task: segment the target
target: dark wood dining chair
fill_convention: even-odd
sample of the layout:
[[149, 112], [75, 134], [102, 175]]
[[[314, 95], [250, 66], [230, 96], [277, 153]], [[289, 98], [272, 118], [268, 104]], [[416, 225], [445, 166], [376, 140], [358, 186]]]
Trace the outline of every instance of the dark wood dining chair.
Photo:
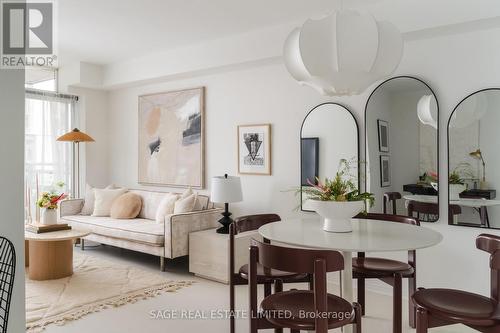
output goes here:
[[4, 237], [0, 237], [0, 333], [6, 333], [7, 329], [9, 314], [16, 268], [16, 256], [15, 249], [11, 241]]
[[384, 214], [387, 214], [387, 207], [389, 203], [391, 203], [392, 209], [392, 214], [396, 215], [397, 213], [397, 200], [401, 199], [402, 195], [398, 192], [385, 192], [383, 198], [383, 210]]
[[[229, 262], [230, 276], [229, 280], [230, 288], [230, 332], [235, 333], [235, 319], [234, 315], [235, 307], [235, 286], [240, 285], [248, 285], [248, 264], [243, 265], [235, 274], [235, 236], [242, 232], [253, 231], [264, 225], [269, 223], [281, 221], [280, 216], [275, 214], [258, 214], [239, 217], [230, 225], [230, 231], [229, 235], [230, 239], [230, 264]], [[264, 292], [265, 296], [270, 296], [272, 286], [276, 279], [280, 279], [284, 283], [291, 283], [306, 282], [311, 283], [311, 277], [307, 274], [300, 274], [284, 271], [267, 269], [259, 265], [257, 275], [258, 279], [258, 283], [264, 285]], [[264, 239], [268, 244], [270, 240]]]
[[[250, 249], [249, 278], [250, 285], [249, 289], [250, 297], [250, 333], [257, 333], [258, 329], [277, 328], [289, 328], [292, 333], [302, 330], [313, 331], [320, 333], [327, 333], [329, 329], [337, 328], [350, 324], [355, 324], [355, 332], [361, 333], [361, 308], [357, 303], [352, 304], [340, 297], [327, 292], [327, 273], [339, 271], [344, 268], [344, 260], [342, 254], [336, 251], [328, 250], [318, 250], [283, 247], [253, 240]], [[313, 290], [295, 290], [283, 291], [282, 279], [275, 279], [275, 293], [264, 298], [260, 305], [263, 311], [259, 312], [257, 302], [257, 290], [259, 266], [277, 270], [295, 272], [314, 276]]]
[[[359, 252], [356, 258], [353, 258], [353, 278], [357, 279], [357, 292], [358, 302], [361, 306], [363, 316], [365, 313], [366, 308], [365, 295], [365, 279], [378, 279], [392, 286], [393, 288], [393, 332], [398, 333], [402, 332], [402, 278], [408, 279], [409, 299], [416, 290], [416, 251], [412, 250], [408, 252], [408, 262], [403, 262], [389, 259], [373, 257], [366, 257], [365, 252]], [[367, 214], [361, 213], [354, 218], [359, 218], [409, 224], [419, 226], [419, 221], [414, 218], [405, 216], [386, 214], [369, 213]], [[415, 308], [411, 300], [409, 303], [409, 310], [410, 326], [415, 327]]]
[[[439, 204], [435, 203], [420, 202], [416, 201], [410, 200], [407, 208], [408, 212], [408, 216], [412, 217], [416, 217], [420, 222], [426, 222], [426, 220], [422, 218], [422, 214], [427, 216], [432, 215], [439, 216]], [[456, 205], [449, 205], [448, 213], [448, 217], [449, 221], [453, 221], [455, 215], [460, 215], [462, 211], [460, 206]]]
[[476, 238], [476, 248], [490, 253], [491, 283], [491, 297], [487, 297], [459, 290], [447, 289], [421, 289], [413, 295], [413, 301], [417, 308], [417, 333], [427, 333], [429, 328], [451, 325], [460, 323], [483, 333], [496, 333], [500, 332], [500, 309], [499, 305], [500, 295], [500, 237], [495, 235], [481, 234]]

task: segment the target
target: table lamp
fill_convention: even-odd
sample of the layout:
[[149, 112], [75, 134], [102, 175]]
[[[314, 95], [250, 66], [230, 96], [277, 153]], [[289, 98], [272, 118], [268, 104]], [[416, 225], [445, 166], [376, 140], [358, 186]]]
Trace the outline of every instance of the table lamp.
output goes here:
[[68, 142], [73, 142], [72, 159], [73, 161], [72, 166], [73, 170], [72, 174], [73, 188], [73, 196], [77, 198], [80, 194], [80, 158], [79, 142], [94, 142], [95, 140], [91, 137], [85, 133], [80, 131], [78, 128], [74, 128], [73, 130], [57, 138], [57, 141]]
[[480, 149], [477, 149], [477, 150], [470, 153], [468, 155], [476, 159], [481, 160], [483, 168], [483, 175], [482, 180], [480, 184], [480, 188], [482, 189], [486, 189], [487, 187], [485, 175], [485, 162], [482, 153]]
[[215, 203], [224, 203], [225, 209], [222, 215], [223, 217], [218, 221], [223, 226], [217, 229], [217, 233], [225, 234], [229, 234], [229, 226], [234, 220], [230, 217], [231, 213], [229, 211], [229, 203], [239, 202], [242, 201], [242, 194], [240, 178], [238, 177], [229, 176], [226, 174], [223, 176], [217, 176], [212, 178], [211, 185], [211, 201]]

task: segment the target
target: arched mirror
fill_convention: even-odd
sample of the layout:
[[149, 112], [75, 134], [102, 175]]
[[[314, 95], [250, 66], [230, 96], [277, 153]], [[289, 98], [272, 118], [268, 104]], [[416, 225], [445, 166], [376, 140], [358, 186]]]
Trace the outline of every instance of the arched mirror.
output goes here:
[[[311, 186], [310, 183], [315, 183], [316, 179], [333, 178], [336, 174], [341, 159], [353, 160], [357, 160], [359, 156], [359, 145], [358, 138], [359, 134], [357, 122], [351, 112], [345, 107], [336, 103], [324, 103], [313, 108], [307, 115], [302, 124], [300, 138], [301, 136], [301, 186]], [[307, 205], [307, 201], [302, 203], [301, 209], [305, 211], [312, 211]]]
[[500, 142], [500, 87], [482, 90], [469, 95], [458, 104], [451, 115], [448, 124], [449, 193], [449, 205], [450, 211], [449, 224], [454, 225], [500, 229], [500, 201], [496, 197], [496, 189], [500, 187], [500, 155], [498, 149], [498, 142]]
[[437, 99], [433, 91], [425, 82], [413, 77], [402, 76], [389, 79], [378, 86], [372, 93], [367, 102], [365, 112], [366, 154], [366, 191], [375, 194], [375, 204], [369, 212], [416, 216], [421, 222], [436, 222], [439, 216], [438, 183], [438, 160], [439, 144], [438, 137], [439, 111]]

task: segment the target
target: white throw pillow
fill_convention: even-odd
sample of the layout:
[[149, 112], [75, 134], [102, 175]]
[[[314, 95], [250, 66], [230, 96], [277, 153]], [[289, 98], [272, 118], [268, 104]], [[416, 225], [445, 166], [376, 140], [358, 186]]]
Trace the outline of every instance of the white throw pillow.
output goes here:
[[111, 207], [115, 199], [127, 192], [127, 189], [94, 189], [95, 201], [94, 206], [94, 210], [91, 216], [110, 216]]
[[156, 223], [160, 223], [164, 222], [165, 218], [166, 215], [173, 214], [176, 201], [180, 198], [177, 194], [167, 193], [163, 198], [158, 206], [156, 214]]
[[[189, 188], [184, 191], [179, 198], [179, 200], [184, 199], [194, 194], [195, 194], [195, 193], [190, 186]], [[199, 200], [196, 192], [196, 196], [194, 207], [192, 210], [194, 211], [198, 211], [203, 210], [203, 206]]]
[[175, 203], [174, 210], [174, 214], [192, 212], [194, 209], [196, 202], [197, 198], [197, 194], [195, 193], [194, 193], [185, 198], [177, 200]]
[[[93, 214], [95, 201], [94, 187], [93, 187], [88, 184], [86, 184], [86, 189], [84, 199], [84, 206], [83, 206], [81, 211], [81, 215], [85, 215], [89, 216]], [[114, 189], [118, 188], [113, 184], [111, 184], [106, 187], [106, 189]]]

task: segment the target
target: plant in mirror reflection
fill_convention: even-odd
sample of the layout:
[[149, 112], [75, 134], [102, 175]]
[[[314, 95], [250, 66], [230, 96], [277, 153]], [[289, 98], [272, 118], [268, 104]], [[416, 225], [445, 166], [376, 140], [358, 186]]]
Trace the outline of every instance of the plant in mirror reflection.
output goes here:
[[472, 167], [470, 163], [463, 162], [459, 164], [450, 172], [449, 179], [449, 184], [459, 184], [464, 185], [465, 183], [465, 179], [475, 179], [474, 172], [472, 171]]

